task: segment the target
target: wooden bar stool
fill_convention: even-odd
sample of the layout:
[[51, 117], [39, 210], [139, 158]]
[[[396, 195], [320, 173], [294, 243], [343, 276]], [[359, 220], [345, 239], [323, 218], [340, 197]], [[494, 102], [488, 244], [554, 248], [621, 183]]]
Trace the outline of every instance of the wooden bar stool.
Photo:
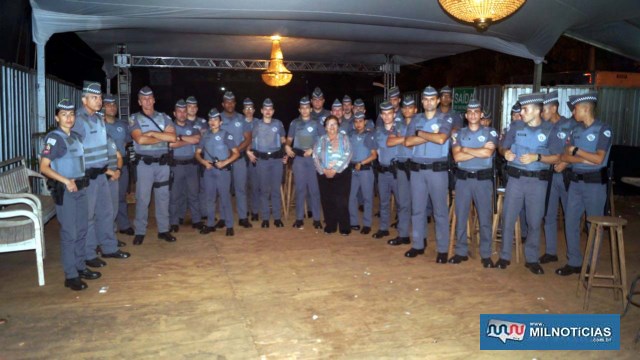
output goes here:
[[[497, 198], [496, 205], [496, 211], [494, 212], [492, 226], [492, 252], [500, 251], [497, 248], [497, 244], [502, 242], [502, 240], [498, 240], [497, 232], [500, 225], [503, 211], [504, 198], [506, 190], [505, 188], [498, 188], [496, 194]], [[516, 263], [520, 263], [520, 258], [524, 256], [523, 254], [521, 232], [521, 226], [519, 216], [517, 216], [516, 219], [514, 235], [515, 243], [516, 259]]]
[[[597, 287], [612, 288], [614, 292], [614, 299], [618, 300], [621, 294], [622, 305], [624, 309], [627, 298], [627, 284], [623, 232], [623, 226], [627, 225], [627, 220], [621, 218], [609, 216], [589, 216], [587, 220], [591, 225], [579, 280], [578, 290], [582, 287], [586, 287], [583, 309], [587, 311], [589, 304], [589, 297], [592, 288]], [[612, 274], [608, 275], [600, 275], [596, 274], [597, 268], [597, 262], [602, 241], [603, 233], [605, 227], [609, 227], [612, 267]], [[612, 280], [612, 284], [602, 283], [596, 283], [595, 279], [603, 279]]]

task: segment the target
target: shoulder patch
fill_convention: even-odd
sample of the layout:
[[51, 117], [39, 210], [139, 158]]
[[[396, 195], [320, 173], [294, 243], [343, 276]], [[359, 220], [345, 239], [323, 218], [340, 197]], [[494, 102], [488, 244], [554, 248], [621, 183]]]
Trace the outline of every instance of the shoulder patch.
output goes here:
[[611, 138], [611, 131], [609, 130], [605, 130], [603, 133], [603, 135], [609, 138], [610, 136]]
[[546, 140], [547, 138], [545, 134], [538, 134], [538, 136], [537, 137], [539, 142], [542, 142]]
[[496, 137], [497, 136], [497, 132], [494, 130], [493, 129], [490, 133], [492, 137], [493, 136]]
[[46, 144], [48, 144], [52, 146], [54, 146], [56, 144], [57, 140], [55, 138], [51, 137], [49, 139], [48, 137]]
[[233, 140], [233, 135], [230, 134], [226, 137], [230, 140]]
[[565, 139], [567, 136], [565, 132], [559, 131], [557, 134], [558, 138], [561, 139]]

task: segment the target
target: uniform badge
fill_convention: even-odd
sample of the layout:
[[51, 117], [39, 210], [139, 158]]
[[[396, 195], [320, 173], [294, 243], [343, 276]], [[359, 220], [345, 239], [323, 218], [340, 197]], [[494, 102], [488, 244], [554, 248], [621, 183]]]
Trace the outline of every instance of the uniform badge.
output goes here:
[[125, 130], [121, 127], [117, 127], [117, 131], [119, 132], [123, 132]]
[[54, 138], [48, 138], [46, 143], [52, 145], [50, 146], [54, 146], [56, 144], [57, 140]]
[[431, 126], [431, 130], [435, 131], [433, 132], [438, 132], [439, 130], [439, 126], [436, 124], [432, 124]]
[[220, 139], [221, 141], [221, 138], [218, 134], [216, 137], [215, 135], [215, 140], [219, 141]]
[[313, 132], [313, 128], [314, 127], [310, 126], [308, 128], [307, 126], [307, 130], [309, 133]]
[[277, 127], [272, 127], [272, 132], [276, 133], [278, 131]]
[[192, 134], [191, 130], [187, 130], [186, 133], [187, 136], [192, 135]]
[[111, 146], [113, 149], [116, 149], [116, 144], [114, 143], [112, 143]]
[[537, 139], [538, 137], [539, 142], [544, 142], [547, 138], [545, 134], [538, 134]]
[[227, 138], [230, 140], [233, 140], [233, 137], [230, 133]]
[[603, 136], [604, 135], [607, 137], [611, 137], [611, 131], [609, 130], [607, 130], [603, 132]]
[[448, 119], [447, 117], [447, 122], [450, 123], [452, 123], [452, 119], [450, 116]]
[[49, 143], [48, 142], [42, 152], [44, 155], [48, 155], [51, 151], [51, 146], [53, 146]]
[[586, 135], [588, 136], [586, 137], [588, 141], [592, 142], [593, 141], [597, 138], [596, 137], [594, 134], [588, 134], [590, 135]]
[[240, 127], [242, 124], [239, 122], [235, 122], [235, 127]]
[[486, 141], [486, 137], [482, 135], [481, 135], [477, 138], [480, 142], [484, 142]]
[[130, 126], [134, 126], [135, 122], [135, 118], [132, 116], [131, 116], [128, 121], [129, 125]]
[[557, 135], [559, 139], [565, 139], [566, 137], [566, 133], [564, 132], [558, 132]]
[[497, 137], [497, 132], [494, 130], [493, 130], [490, 132], [491, 136], [496, 137]]

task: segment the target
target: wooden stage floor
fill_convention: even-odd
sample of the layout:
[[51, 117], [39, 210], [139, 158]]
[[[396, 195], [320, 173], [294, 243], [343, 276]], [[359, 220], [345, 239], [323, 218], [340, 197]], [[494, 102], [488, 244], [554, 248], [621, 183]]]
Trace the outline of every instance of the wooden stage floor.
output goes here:
[[[483, 269], [477, 256], [460, 265], [436, 264], [431, 223], [427, 253], [411, 260], [402, 256], [409, 246], [391, 247], [381, 240], [354, 233], [347, 237], [318, 233], [307, 219], [303, 231], [291, 228], [293, 218], [285, 222], [286, 228], [261, 229], [255, 221], [253, 229], [235, 228], [236, 237], [225, 237], [221, 230], [209, 235], [200, 235], [188, 225], [183, 225], [173, 245], [156, 239], [154, 219], [143, 246], [131, 246], [132, 237], [121, 235], [133, 257], [126, 260], [108, 259], [101, 279], [88, 282], [88, 290], [75, 293], [63, 287], [64, 278], [59, 260], [58, 223], [54, 219], [46, 227], [45, 287], [38, 287], [34, 252], [0, 254], [0, 320], [0, 359], [181, 359], [304, 359], [327, 358], [366, 359], [389, 358], [442, 359], [488, 359], [501, 358], [544, 359], [637, 358], [640, 348], [633, 340], [640, 327], [640, 308], [633, 307], [621, 321], [622, 339], [620, 352], [552, 351], [479, 351], [479, 313], [582, 313], [582, 298], [576, 296], [578, 276], [561, 277], [554, 274], [555, 268], [564, 265], [564, 241], [560, 241], [561, 262], [543, 266], [546, 275], [536, 276], [514, 261], [507, 270]], [[618, 214], [630, 220], [624, 232], [629, 282], [640, 274], [640, 198], [617, 198]], [[620, 301], [613, 301], [612, 290], [596, 289], [593, 293], [589, 313], [621, 313]], [[601, 258], [609, 257], [607, 244]], [[99, 293], [100, 287], [108, 287], [107, 293]]]

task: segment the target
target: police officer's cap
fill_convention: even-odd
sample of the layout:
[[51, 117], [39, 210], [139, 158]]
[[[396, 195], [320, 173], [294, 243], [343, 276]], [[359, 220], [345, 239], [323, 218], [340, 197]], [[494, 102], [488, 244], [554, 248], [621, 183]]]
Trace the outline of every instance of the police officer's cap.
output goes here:
[[187, 104], [184, 99], [180, 99], [176, 102], [175, 107], [178, 108], [186, 108]]
[[491, 117], [492, 113], [488, 110], [483, 110], [481, 118], [484, 119], [491, 119]]
[[310, 103], [309, 97], [305, 96], [301, 98], [299, 102], [299, 105], [309, 105]]
[[392, 110], [393, 108], [392, 104], [388, 101], [383, 101], [380, 105], [380, 109], [381, 111]]
[[147, 96], [153, 95], [153, 91], [149, 86], [145, 86], [139, 90], [138, 95]]
[[323, 98], [323, 94], [322, 90], [318, 87], [316, 87], [313, 92], [312, 94], [312, 98], [316, 99]]
[[266, 108], [271, 107], [271, 108], [273, 107], [273, 103], [271, 99], [270, 98], [266, 98], [263, 102], [262, 106]]
[[365, 118], [365, 114], [362, 112], [359, 111], [354, 114], [354, 119], [356, 120], [360, 120]]
[[428, 86], [423, 90], [422, 95], [424, 97], [438, 96], [438, 92], [437, 91], [434, 87], [430, 86]]
[[405, 95], [402, 102], [402, 106], [410, 106], [415, 105], [415, 99], [410, 95]]
[[103, 97], [103, 102], [104, 104], [108, 104], [115, 103], [116, 101], [116, 99], [114, 95], [110, 94], [104, 94]]
[[595, 92], [589, 92], [584, 94], [578, 95], [572, 100], [571, 101], [571, 105], [575, 107], [577, 104], [585, 102], [590, 102], [597, 103], [597, 92], [593, 91]]
[[193, 104], [197, 105], [198, 103], [197, 99], [193, 96], [189, 96], [186, 100], [187, 105], [188, 104], [192, 104], [193, 106]]
[[343, 103], [352, 103], [352, 100], [349, 95], [345, 95], [342, 100]]
[[518, 102], [516, 102], [512, 107], [511, 112], [514, 113], [520, 113], [521, 111], [521, 104]]
[[75, 108], [75, 104], [68, 99], [61, 99], [56, 106], [56, 109], [61, 110], [74, 110]]
[[243, 106], [245, 107], [250, 106], [254, 106], [254, 105], [253, 101], [249, 98], [248, 97], [243, 100]]
[[332, 108], [342, 108], [342, 103], [337, 99], [335, 99], [332, 105]]
[[223, 100], [235, 100], [235, 95], [230, 91], [226, 91], [223, 96]]
[[217, 108], [212, 108], [208, 113], [208, 117], [209, 119], [214, 118], [220, 118], [220, 114]]
[[389, 98], [396, 97], [400, 97], [400, 89], [396, 86], [392, 87], [391, 87], [388, 92], [388, 96]]
[[567, 105], [571, 112], [572, 111], [574, 110], [574, 105], [572, 104], [573, 102], [579, 95], [570, 95], [568, 98]]
[[359, 98], [355, 100], [354, 105], [354, 106], [359, 107], [364, 107], [365, 105], [364, 101], [361, 99]]
[[448, 86], [443, 86], [445, 87], [441, 88], [440, 93], [441, 95], [446, 93], [450, 94], [452, 93], [452, 89]]
[[467, 110], [472, 109], [481, 109], [482, 107], [481, 103], [477, 100], [477, 99], [474, 98], [470, 99], [467, 105]]
[[98, 95], [102, 95], [101, 86], [102, 85], [98, 82], [92, 81], [84, 81], [83, 84], [83, 93], [86, 93]]
[[543, 105], [544, 104], [545, 105], [553, 104], [558, 105], [559, 103], [558, 93], [557, 91], [553, 91], [546, 94], [545, 93]]
[[544, 100], [544, 94], [542, 93], [532, 93], [530, 94], [523, 94], [519, 95], [518, 100], [522, 107], [523, 106], [531, 104], [542, 104]]

